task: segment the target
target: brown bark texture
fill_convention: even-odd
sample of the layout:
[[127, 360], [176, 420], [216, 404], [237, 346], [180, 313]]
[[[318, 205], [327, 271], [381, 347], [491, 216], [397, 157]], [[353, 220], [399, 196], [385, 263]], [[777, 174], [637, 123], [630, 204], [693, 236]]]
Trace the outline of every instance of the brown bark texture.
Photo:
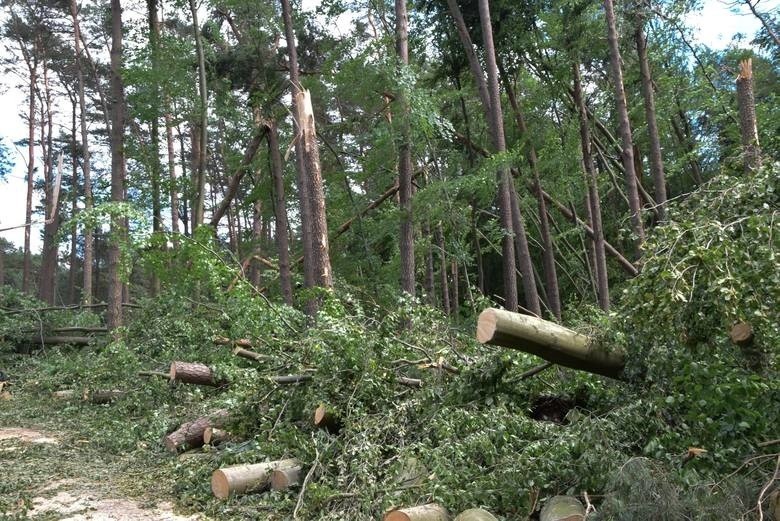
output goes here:
[[217, 427], [222, 425], [228, 420], [229, 416], [227, 410], [219, 410], [208, 415], [183, 424], [175, 431], [165, 436], [163, 440], [164, 447], [171, 452], [176, 452], [181, 449], [197, 448], [203, 445], [203, 436], [204, 430], [208, 427]]
[[171, 382], [179, 382], [191, 384], [211, 386], [219, 386], [224, 384], [224, 382], [218, 381], [215, 377], [213, 371], [207, 366], [203, 364], [177, 361], [173, 361], [170, 366], [169, 377]]
[[753, 90], [753, 82], [752, 61], [749, 57], [739, 63], [739, 74], [736, 81], [738, 106], [744, 170], [747, 175], [759, 169], [761, 161], [755, 106], [755, 98]]

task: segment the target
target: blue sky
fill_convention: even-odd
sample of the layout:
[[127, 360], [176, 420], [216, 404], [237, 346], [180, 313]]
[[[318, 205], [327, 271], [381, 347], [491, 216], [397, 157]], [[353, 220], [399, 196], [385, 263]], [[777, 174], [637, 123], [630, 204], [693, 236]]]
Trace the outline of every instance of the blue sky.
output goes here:
[[[14, 169], [6, 181], [0, 183], [0, 229], [23, 224], [26, 192], [25, 173], [25, 164], [26, 150], [16, 150], [12, 142], [26, 137], [27, 129], [19, 113], [26, 110], [24, 91], [14, 86], [16, 79], [7, 76], [0, 79], [0, 116], [4, 122], [0, 126], [0, 137], [11, 149], [12, 155], [17, 161]], [[747, 45], [761, 25], [743, 3], [725, 2], [718, 0], [703, 0], [701, 11], [689, 17], [686, 23], [694, 29], [698, 42], [716, 49], [722, 49], [729, 45], [736, 34], [746, 35], [743, 45]], [[23, 244], [23, 228], [0, 233], [0, 236], [20, 246]], [[761, 0], [758, 5], [760, 12], [777, 12], [780, 8], [780, 0]], [[39, 251], [41, 243], [40, 238], [40, 226], [34, 226], [32, 234], [32, 251]], [[63, 107], [60, 117], [69, 118], [69, 109]], [[40, 194], [34, 194], [34, 205], [40, 204]], [[6, 49], [0, 49], [0, 55], [8, 54]], [[313, 4], [307, 0], [307, 4]]]

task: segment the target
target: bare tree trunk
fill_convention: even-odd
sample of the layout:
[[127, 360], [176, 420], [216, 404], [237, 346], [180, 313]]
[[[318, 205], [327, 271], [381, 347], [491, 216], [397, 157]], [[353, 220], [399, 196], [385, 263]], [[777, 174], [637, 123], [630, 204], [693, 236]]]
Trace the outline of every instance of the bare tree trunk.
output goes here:
[[[111, 65], [110, 74], [111, 100], [111, 202], [124, 202], [125, 164], [124, 138], [125, 124], [125, 109], [124, 88], [121, 75], [122, 63], [122, 25], [120, 0], [111, 0]], [[106, 315], [107, 328], [112, 329], [122, 325], [122, 310], [123, 286], [120, 275], [121, 249], [126, 231], [123, 217], [113, 217], [111, 224], [111, 238], [108, 250], [108, 305]]]
[[612, 76], [622, 148], [621, 156], [624, 169], [626, 190], [629, 202], [629, 208], [633, 232], [635, 236], [637, 257], [641, 252], [641, 248], [644, 241], [644, 229], [642, 221], [639, 193], [634, 166], [632, 133], [628, 113], [624, 87], [620, 52], [613, 4], [613, 0], [604, 0]]
[[[76, 69], [78, 84], [79, 112], [82, 147], [82, 168], [84, 179], [85, 212], [89, 212], [93, 205], [92, 197], [89, 140], [87, 125], [87, 119], [84, 77], [82, 64], [80, 27], [78, 17], [78, 8], [76, 0], [71, 0], [70, 7], [74, 30], [74, 43], [76, 54]], [[84, 226], [83, 282], [81, 302], [88, 305], [92, 303], [92, 270], [94, 258], [94, 246], [93, 229], [89, 226]]]
[[[538, 165], [538, 160], [535, 147], [532, 142], [524, 116], [508, 78], [502, 67], [498, 66], [511, 104], [522, 139], [526, 141], [527, 152], [526, 156], [532, 172], [534, 187], [536, 191], [540, 224], [540, 233], [542, 241], [546, 299], [550, 310], [559, 322], [561, 321], [561, 304], [558, 280], [555, 263], [554, 247], [548, 217], [546, 202], [541, 195], [542, 191]], [[532, 304], [528, 303], [529, 310]]]
[[[152, 108], [153, 112], [151, 119], [151, 156], [150, 181], [152, 194], [152, 230], [155, 235], [162, 231], [162, 216], [160, 190], [161, 173], [162, 167], [159, 150], [160, 146], [159, 129], [159, 106], [160, 90], [158, 84], [153, 80]], [[147, 0], [149, 35], [149, 41], [151, 49], [151, 68], [154, 75], [158, 75], [159, 63], [159, 42], [160, 34], [157, 0]], [[152, 298], [160, 292], [160, 281], [156, 274], [152, 273], [150, 282]]]
[[582, 155], [586, 173], [592, 228], [593, 232], [592, 236], [593, 240], [597, 287], [597, 294], [599, 305], [604, 311], [608, 311], [610, 302], [608, 277], [605, 250], [597, 176], [591, 152], [591, 143], [587, 112], [580, 79], [579, 64], [575, 63], [572, 67], [574, 79], [574, 98], [579, 114]]
[[471, 207], [471, 223], [477, 271], [477, 278], [479, 291], [483, 294], [485, 293], [485, 285], [483, 260], [477, 223], [476, 208], [476, 202], [472, 202]]
[[647, 51], [646, 37], [644, 31], [644, 17], [641, 13], [637, 22], [635, 36], [640, 68], [641, 82], [641, 87], [643, 98], [650, 145], [650, 167], [653, 178], [655, 192], [654, 196], [657, 207], [658, 218], [662, 221], [666, 220], [667, 194], [666, 190], [664, 168], [657, 122], [652, 80]]
[[746, 174], [754, 172], [761, 166], [761, 155], [758, 136], [753, 83], [752, 60], [748, 58], [740, 62], [739, 67], [740, 71], [736, 81], [742, 146], [743, 150], [744, 169]]
[[22, 286], [22, 291], [26, 293], [30, 292], [31, 266], [31, 248], [30, 244], [31, 238], [33, 185], [35, 170], [35, 120], [36, 122], [35, 107], [36, 85], [37, 80], [37, 45], [34, 51], [36, 56], [32, 57], [26, 57], [27, 65], [29, 69], [29, 97], [28, 120], [28, 145], [27, 186], [25, 220], [26, 225], [24, 229], [24, 252]]
[[447, 269], [447, 258], [444, 243], [443, 231], [440, 223], [436, 225], [435, 234], [435, 238], [439, 252], [440, 266], [440, 276], [442, 299], [442, 309], [449, 317], [451, 314], [451, 305]]
[[[513, 205], [513, 200], [516, 196], [508, 167], [501, 167], [498, 172], [499, 182], [499, 192], [498, 196], [501, 222], [505, 234], [502, 241], [503, 269], [505, 308], [511, 311], [516, 311], [518, 306], [517, 285], [515, 271], [516, 265], [515, 252], [513, 238], [520, 233], [512, 223], [521, 219], [518, 212], [513, 220], [513, 209], [518, 205]], [[491, 117], [488, 122], [493, 129], [494, 145], [497, 153], [502, 153], [506, 151], [496, 60], [488, 0], [479, 0], [479, 9], [485, 52], [488, 79], [487, 83], [491, 107], [490, 112]], [[531, 276], [530, 283], [536, 285]]]
[[[261, 245], [263, 237], [262, 200], [259, 196], [253, 205], [252, 226], [252, 256], [263, 254]], [[261, 288], [261, 269], [258, 262], [253, 258], [250, 262], [250, 271], [249, 282], [256, 288]], [[260, 173], [257, 172], [255, 178], [255, 184], [258, 185], [260, 181]]]
[[171, 225], [171, 231], [175, 234], [179, 233], [179, 208], [178, 199], [177, 178], [175, 168], [175, 151], [172, 120], [172, 116], [170, 112], [170, 101], [168, 100], [166, 109], [165, 118], [166, 133], [167, 153], [168, 169], [170, 189]]
[[[412, 181], [411, 130], [409, 122], [409, 110], [408, 101], [404, 93], [400, 92], [398, 98], [400, 109], [400, 135], [398, 169], [399, 183], [400, 227], [399, 243], [401, 271], [401, 290], [412, 296], [415, 296], [415, 264], [412, 207]], [[396, 28], [396, 53], [401, 67], [406, 67], [409, 63], [408, 34], [408, 19], [406, 5], [406, 0], [395, 0]]]
[[195, 193], [192, 206], [192, 231], [204, 223], [205, 195], [205, 174], [208, 144], [208, 96], [205, 63], [205, 59], [197, 13], [196, 0], [189, 0], [192, 18], [198, 65], [199, 109], [198, 135], [193, 134], [193, 156], [195, 152], [195, 141], [199, 141], [197, 162], [193, 161], [197, 168], [193, 173], [195, 180]]
[[293, 304], [292, 286], [291, 279], [288, 235], [289, 227], [286, 205], [283, 165], [279, 146], [276, 122], [272, 121], [268, 123], [267, 136], [274, 190], [275, 234], [275, 240], [278, 251], [281, 292], [285, 303], [289, 305]]
[[[58, 174], [54, 169], [53, 132], [53, 119], [51, 93], [49, 82], [47, 60], [44, 59], [43, 68], [45, 115], [45, 128], [43, 119], [41, 123], [41, 141], [47, 143], [44, 158], [44, 189], [45, 193], [44, 216], [45, 221], [43, 243], [41, 255], [41, 264], [39, 276], [39, 298], [50, 305], [55, 305], [56, 277], [58, 262], [59, 201], [55, 179]], [[44, 130], [47, 134], [44, 139]]]
[[[78, 102], [76, 97], [68, 88], [68, 93], [71, 99], [72, 106], [71, 121], [71, 197], [71, 220], [75, 217], [78, 211], [77, 203], [78, 195], [78, 163], [76, 134], [77, 130], [77, 110]], [[71, 228], [71, 240], [69, 262], [68, 289], [68, 297], [67, 302], [70, 304], [77, 304], [76, 291], [76, 286], [77, 264], [78, 258], [77, 251], [77, 226], [73, 225]]]
[[[430, 306], [435, 306], [436, 301], [435, 292], [435, 272], [433, 254], [433, 244], [430, 243], [426, 251], [426, 267], [424, 283], [425, 291], [427, 295], [427, 299]], [[423, 225], [423, 232], [424, 236], [430, 238], [431, 236], [430, 224], [426, 221]]]
[[541, 306], [537, 288], [534, 268], [530, 258], [529, 247], [526, 233], [524, 220], [519, 207], [519, 201], [517, 192], [513, 182], [510, 185], [510, 201], [513, 227], [515, 231], [514, 238], [514, 246], [517, 257], [517, 268], [519, 269], [522, 281], [524, 296], [524, 301], [526, 309], [536, 315], [541, 317]]
[[[189, 190], [182, 193], [181, 202], [181, 208], [180, 219], [183, 224], [184, 232], [185, 236], [190, 236], [190, 227], [189, 225], [191, 220], [190, 213], [190, 208], [188, 208], [188, 202], [191, 195], [191, 186]], [[180, 164], [182, 171], [181, 179], [185, 180], [185, 183], [189, 185], [186, 181], [188, 179], [186, 150], [184, 137], [179, 126], [177, 126], [177, 132], [179, 144], [179, 148]]]

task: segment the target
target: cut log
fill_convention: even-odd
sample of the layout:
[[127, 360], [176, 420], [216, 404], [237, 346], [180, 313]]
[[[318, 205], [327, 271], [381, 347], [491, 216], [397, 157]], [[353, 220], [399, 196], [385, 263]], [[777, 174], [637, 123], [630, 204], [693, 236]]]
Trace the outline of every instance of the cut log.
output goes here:
[[125, 396], [128, 392], [121, 390], [97, 390], [91, 391], [86, 389], [82, 395], [82, 399], [93, 404], [107, 404], [112, 402]]
[[76, 398], [77, 394], [75, 390], [60, 390], [58, 391], [54, 391], [51, 395], [53, 399], [62, 400], [70, 400]]
[[165, 447], [172, 452], [176, 452], [181, 449], [199, 447], [203, 445], [203, 438], [204, 432], [207, 427], [220, 426], [227, 422], [229, 416], [227, 410], [219, 410], [211, 414], [183, 424], [175, 431], [164, 437], [163, 442]]
[[418, 388], [422, 388], [424, 382], [420, 379], [410, 378], [401, 376], [396, 379], [397, 383], [409, 387]]
[[474, 509], [469, 509], [461, 513], [456, 517], [454, 521], [497, 521], [497, 518], [487, 511], [483, 509], [479, 508], [472, 508]]
[[271, 380], [275, 383], [279, 385], [291, 385], [308, 382], [313, 379], [311, 375], [288, 375], [286, 376], [279, 376], [271, 377]]
[[434, 503], [390, 511], [384, 515], [383, 521], [449, 521], [450, 517], [447, 510], [443, 507]]
[[730, 340], [736, 345], [742, 347], [746, 347], [752, 344], [754, 337], [753, 329], [750, 323], [744, 322], [739, 322], [732, 327], [730, 333]]
[[170, 367], [169, 378], [171, 382], [177, 381], [179, 382], [200, 385], [215, 386], [219, 386], [225, 383], [216, 380], [212, 371], [209, 367], [203, 364], [177, 361], [173, 361]]
[[498, 309], [487, 309], [481, 313], [478, 319], [477, 338], [479, 342], [516, 349], [538, 356], [550, 362], [575, 369], [616, 378], [621, 378], [624, 365], [624, 354], [622, 350], [606, 348], [597, 344], [589, 337], [554, 323], [533, 317]]
[[294, 462], [294, 463], [277, 466], [271, 473], [270, 481], [272, 490], [284, 490], [293, 486], [300, 484], [302, 467], [297, 460], [289, 460]]
[[575, 498], [570, 496], [556, 496], [547, 501], [540, 514], [540, 521], [583, 521], [585, 517], [585, 509], [581, 502]]
[[237, 356], [259, 362], [271, 360], [271, 357], [237, 346], [233, 350], [233, 354]]
[[335, 434], [341, 429], [342, 425], [337, 413], [331, 408], [322, 403], [316, 408], [314, 415], [313, 422], [316, 427], [326, 430], [328, 433]]
[[297, 465], [297, 460], [290, 459], [256, 464], [237, 465], [215, 470], [212, 475], [211, 485], [214, 496], [220, 499], [224, 499], [234, 495], [239, 495], [265, 490], [270, 484], [271, 474], [276, 468]]
[[226, 442], [239, 440], [236, 436], [229, 432], [210, 426], [204, 429], [203, 436], [203, 443], [209, 445], [217, 445]]

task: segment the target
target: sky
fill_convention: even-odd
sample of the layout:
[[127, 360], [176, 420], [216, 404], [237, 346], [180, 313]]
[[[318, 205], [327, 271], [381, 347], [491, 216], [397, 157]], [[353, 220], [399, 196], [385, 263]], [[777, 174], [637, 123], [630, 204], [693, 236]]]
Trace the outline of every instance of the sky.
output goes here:
[[[25, 92], [14, 84], [19, 81], [11, 75], [0, 76], [0, 138], [11, 151], [12, 158], [16, 160], [14, 169], [5, 181], [0, 181], [0, 229], [23, 224], [25, 209], [26, 183], [26, 149], [16, 147], [13, 143], [26, 137], [27, 129], [20, 113], [26, 111]], [[723, 49], [729, 45], [736, 34], [746, 35], [744, 46], [760, 28], [760, 23], [741, 2], [734, 8], [735, 3], [718, 0], [702, 0], [702, 10], [687, 19], [687, 24], [694, 30], [697, 41], [714, 49]], [[24, 231], [22, 227], [14, 230], [0, 232], [0, 236], [21, 247], [24, 239]], [[758, 5], [760, 12], [776, 12], [780, 7], [780, 0], [761, 0]], [[39, 251], [41, 246], [41, 226], [33, 226], [31, 237], [31, 247], [34, 252]], [[316, 0], [305, 0], [306, 11], [316, 5]], [[34, 207], [40, 204], [40, 193], [35, 193], [33, 200]], [[8, 50], [0, 47], [0, 58], [8, 57]], [[59, 114], [67, 119], [68, 114]]]

